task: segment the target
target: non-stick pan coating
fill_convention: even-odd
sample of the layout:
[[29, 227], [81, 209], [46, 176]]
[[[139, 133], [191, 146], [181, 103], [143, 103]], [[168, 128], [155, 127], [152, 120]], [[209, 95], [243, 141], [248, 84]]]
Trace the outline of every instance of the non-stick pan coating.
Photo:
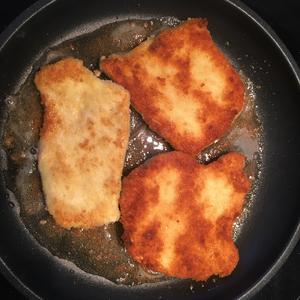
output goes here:
[[281, 265], [299, 238], [299, 204], [297, 190], [297, 183], [299, 159], [299, 131], [298, 112], [300, 107], [299, 72], [288, 52], [278, 39], [262, 21], [240, 3], [225, 1], [191, 1], [186, 4], [181, 1], [164, 2], [134, 1], [83, 1], [59, 0], [57, 1], [41, 1], [26, 12], [1, 35], [0, 62], [0, 84], [2, 121], [5, 117], [4, 101], [7, 95], [15, 93], [26, 76], [30, 73], [32, 65], [46, 49], [62, 41], [96, 29], [102, 24], [126, 18], [145, 18], [163, 16], [174, 16], [183, 20], [189, 17], [206, 17], [209, 21], [209, 28], [218, 44], [223, 45], [229, 41], [231, 46], [228, 51], [231, 57], [242, 57], [241, 70], [257, 85], [257, 103], [264, 129], [264, 146], [262, 180], [257, 195], [256, 203], [250, 219], [245, 226], [244, 233], [238, 243], [241, 255], [238, 267], [232, 275], [216, 282], [211, 282], [203, 288], [200, 284], [194, 284], [192, 290], [188, 281], [178, 281], [168, 285], [129, 287], [119, 286], [75, 272], [70, 272], [69, 267], [63, 265], [36, 242], [26, 230], [5, 197], [5, 184], [1, 182], [0, 223], [0, 254], [3, 272], [24, 292], [29, 296], [47, 298], [96, 299], [122, 299], [126, 297], [133, 299], [167, 299], [220, 298], [224, 299], [251, 295], [263, 285]]

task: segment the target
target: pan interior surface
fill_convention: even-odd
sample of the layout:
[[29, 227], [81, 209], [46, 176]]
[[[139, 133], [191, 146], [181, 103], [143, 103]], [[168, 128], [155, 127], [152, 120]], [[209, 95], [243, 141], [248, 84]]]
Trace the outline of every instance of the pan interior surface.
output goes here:
[[[88, 273], [98, 275], [118, 284], [131, 285], [162, 282], [170, 280], [161, 274], [145, 270], [139, 264], [135, 263], [127, 252], [121, 237], [123, 232], [122, 226], [119, 222], [87, 230], [73, 229], [67, 230], [57, 225], [52, 217], [47, 211], [37, 164], [39, 133], [42, 123], [43, 110], [40, 101], [40, 97], [33, 82], [36, 71], [43, 65], [55, 62], [66, 57], [75, 57], [83, 60], [90, 69], [101, 78], [106, 79], [105, 75], [101, 74], [98, 69], [99, 57], [130, 50], [148, 37], [164, 29], [177, 25], [180, 21], [171, 17], [148, 20], [133, 19], [114, 22], [103, 26], [91, 33], [62, 43], [48, 50], [34, 66], [33, 71], [28, 77], [17, 94], [8, 98], [8, 118], [3, 135], [4, 149], [6, 150], [9, 175], [6, 180], [11, 205], [19, 206], [19, 212], [21, 220], [35, 239], [53, 255], [71, 262]], [[233, 227], [233, 238], [238, 241], [244, 226], [250, 217], [260, 179], [260, 174], [262, 155], [262, 131], [255, 107], [255, 88], [249, 79], [244, 78], [246, 90], [245, 99], [245, 106], [243, 110], [233, 123], [232, 128], [221, 138], [199, 154], [198, 159], [203, 163], [208, 163], [216, 159], [224, 153], [232, 151], [241, 151], [247, 158], [245, 171], [252, 182], [252, 188], [247, 198], [245, 208]], [[132, 170], [157, 154], [172, 150], [171, 146], [158, 135], [150, 129], [139, 114], [131, 107], [130, 135], [123, 173], [124, 177]]]
[[[276, 262], [288, 244], [297, 227], [299, 220], [298, 213], [299, 205], [296, 200], [296, 172], [297, 134], [299, 127], [297, 120], [297, 114], [299, 91], [299, 83], [287, 59], [273, 41], [256, 22], [229, 2], [212, 1], [207, 4], [192, 1], [190, 5], [185, 7], [177, 0], [170, 6], [161, 3], [154, 6], [147, 3], [130, 1], [125, 4], [114, 2], [103, 4], [93, 0], [87, 8], [81, 1], [54, 1], [29, 19], [21, 26], [1, 49], [0, 53], [2, 74], [0, 84], [1, 96], [9, 102], [10, 98], [6, 96], [17, 92], [38, 61], [42, 59], [47, 49], [52, 48], [64, 41], [95, 30], [101, 26], [118, 20], [159, 18], [163, 16], [174, 16], [182, 21], [190, 17], [204, 17], [208, 19], [210, 31], [217, 43], [233, 62], [254, 85], [256, 94], [256, 104], [264, 130], [263, 140], [264, 152], [262, 159], [260, 184], [255, 192], [255, 205], [252, 210], [250, 221], [243, 225], [243, 233], [238, 239], [240, 254], [240, 262], [233, 274], [227, 278], [217, 280], [213, 279], [204, 284], [188, 281], [168, 280], [155, 284], [147, 284], [131, 287], [115, 284], [105, 279], [87, 274], [65, 261], [51, 255], [48, 250], [40, 246], [20, 221], [18, 202], [13, 199], [13, 195], [7, 193], [2, 182], [2, 195], [5, 200], [1, 202], [1, 229], [0, 255], [11, 271], [34, 293], [42, 298], [61, 297], [71, 297], [75, 299], [90, 298], [104, 298], [117, 299], [121, 297], [155, 299], [173, 298], [215, 297], [230, 298], [242, 295], [260, 280]], [[60, 54], [52, 51], [47, 59], [51, 61], [59, 58]], [[22, 56], [16, 55], [21, 46], [23, 50]], [[35, 159], [36, 152], [33, 148], [30, 154]], [[24, 103], [24, 111], [31, 108]], [[168, 150], [168, 145], [163, 144], [163, 150]], [[68, 18], [65, 18], [64, 11], [68, 11]], [[166, 18], [167, 23], [176, 19]], [[141, 36], [136, 36], [136, 42], [140, 41]], [[1, 108], [4, 116], [4, 101]], [[34, 127], [36, 124], [23, 124]], [[92, 65], [95, 61], [85, 62]]]

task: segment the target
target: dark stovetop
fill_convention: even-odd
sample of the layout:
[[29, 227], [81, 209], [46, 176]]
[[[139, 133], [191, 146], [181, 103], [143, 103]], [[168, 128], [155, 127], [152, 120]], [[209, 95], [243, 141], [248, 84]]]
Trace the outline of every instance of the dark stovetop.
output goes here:
[[[287, 46], [299, 65], [300, 65], [300, 21], [298, 14], [300, 11], [300, 1], [296, 0], [286, 0], [282, 1], [266, 0], [244, 0], [244, 2], [261, 16], [266, 21], [267, 21]], [[280, 300], [278, 299], [296, 300], [300, 299], [300, 242], [299, 242], [285, 264], [264, 288], [253, 298], [254, 300], [271, 299]], [[36, 0], [10, 0], [1, 3], [0, 14], [0, 32], [18, 15], [26, 8]], [[0, 274], [0, 291], [1, 299], [11, 300], [12, 299], [24, 299], [24, 297], [17, 291]]]

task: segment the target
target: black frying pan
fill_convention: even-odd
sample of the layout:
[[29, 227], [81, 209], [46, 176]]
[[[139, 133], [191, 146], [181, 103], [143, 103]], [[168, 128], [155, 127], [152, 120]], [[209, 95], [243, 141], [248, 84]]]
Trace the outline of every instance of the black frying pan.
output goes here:
[[264, 22], [241, 3], [234, 1], [192, 1], [185, 3], [178, 1], [153, 3], [144, 1], [111, 1], [104, 3], [96, 0], [84, 1], [60, 0], [56, 1], [41, 1], [28, 10], [1, 35], [0, 61], [1, 121], [5, 116], [5, 96], [15, 93], [37, 59], [46, 49], [70, 36], [92, 31], [104, 23], [126, 18], [146, 18], [160, 16], [174, 16], [180, 19], [202, 16], [209, 19], [209, 28], [218, 44], [222, 45], [231, 40], [230, 56], [233, 58], [243, 56], [243, 63], [237, 64], [242, 70], [256, 85], [261, 86], [257, 91], [257, 103], [264, 129], [264, 145], [262, 171], [262, 178], [250, 219], [244, 226], [243, 235], [239, 237], [240, 262], [233, 274], [227, 278], [208, 283], [203, 289], [200, 284], [193, 283], [194, 289], [190, 289], [191, 281], [181, 281], [167, 284], [132, 287], [119, 286], [91, 279], [78, 273], [71, 273], [68, 267], [58, 264], [32, 237], [25, 229], [6, 199], [4, 177], [1, 182], [0, 223], [0, 247], [1, 269], [8, 279], [25, 294], [33, 298], [104, 299], [140, 298], [151, 299], [196, 299], [249, 297], [265, 284], [283, 263], [299, 239], [299, 212], [300, 206], [297, 195], [297, 180], [299, 161], [299, 140], [298, 136], [300, 124], [298, 118], [300, 89], [299, 88], [299, 70], [285, 47]]

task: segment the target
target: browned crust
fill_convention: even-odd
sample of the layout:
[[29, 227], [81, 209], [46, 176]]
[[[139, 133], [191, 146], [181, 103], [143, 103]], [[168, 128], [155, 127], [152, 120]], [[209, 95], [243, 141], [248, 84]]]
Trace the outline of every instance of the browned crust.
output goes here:
[[69, 209], [61, 204], [59, 199], [53, 199], [51, 205], [51, 214], [54, 218], [56, 223], [61, 226], [67, 229], [74, 228], [82, 228], [86, 229], [93, 228], [97, 226], [102, 226], [106, 222], [102, 221], [107, 219], [106, 213], [111, 210], [109, 203], [102, 203], [93, 210], [83, 210], [80, 212]]
[[[101, 68], [108, 76], [128, 89], [131, 95], [132, 104], [142, 115], [147, 124], [169, 142], [176, 149], [188, 153], [195, 154], [221, 136], [228, 130], [235, 116], [241, 111], [244, 101], [244, 86], [240, 77], [220, 50], [215, 45], [207, 28], [207, 21], [203, 19], [191, 19], [174, 28], [163, 31], [152, 41], [149, 47], [144, 42], [126, 55], [114, 55], [101, 61]], [[161, 92], [167, 81], [185, 95], [180, 101], [194, 101], [202, 103], [202, 110], [198, 112], [198, 122], [204, 126], [203, 133], [200, 138], [187, 132], [183, 133], [178, 130], [178, 125], [170, 120], [160, 112], [155, 103], [164, 101]], [[206, 92], [203, 84], [195, 85], [191, 72], [191, 63], [189, 54], [192, 50], [207, 54], [214, 63], [214, 69], [223, 73], [226, 79], [226, 85], [221, 99], [224, 105], [220, 106], [212, 99], [212, 95]], [[167, 78], [162, 75], [155, 78], [147, 73], [145, 64], [150, 57], [152, 64], [155, 59], [155, 63], [162, 71], [166, 67], [173, 67], [176, 72], [172, 78]], [[180, 49], [184, 49], [184, 54], [178, 53]]]
[[[82, 61], [74, 58], [66, 58], [54, 64], [45, 66], [35, 75], [35, 83], [41, 95], [41, 100], [44, 107], [44, 115], [43, 126], [40, 133], [39, 150], [39, 168], [48, 210], [58, 224], [66, 228], [76, 227], [89, 228], [117, 221], [119, 217], [118, 201], [121, 185], [121, 176], [129, 134], [129, 93], [124, 89], [116, 84], [96, 78], [93, 73], [84, 66]], [[110, 101], [110, 109], [107, 113], [102, 107], [102, 101]], [[79, 117], [75, 117], [70, 112], [73, 108]], [[73, 95], [75, 86], [81, 92]], [[96, 85], [98, 93], [92, 97]], [[80, 102], [73, 101], [77, 95]], [[80, 131], [76, 128], [79, 123]]]
[[[205, 280], [214, 274], [224, 277], [232, 273], [239, 259], [238, 251], [232, 240], [232, 226], [235, 219], [241, 212], [243, 206], [244, 198], [250, 187], [250, 182], [243, 172], [245, 159], [241, 154], [231, 153], [224, 156], [208, 165], [201, 165], [188, 155], [175, 151], [169, 153], [158, 155], [133, 171], [124, 179], [120, 201], [121, 219], [124, 229], [123, 239], [129, 252], [134, 259], [147, 268], [180, 278], [192, 278], [198, 280]], [[158, 201], [159, 195], [159, 185], [148, 184], [163, 169], [176, 170], [180, 177], [180, 181], [176, 191], [177, 199], [170, 208], [171, 219], [184, 223], [184, 229], [176, 239], [175, 245], [176, 251], [169, 268], [164, 268], [159, 258], [165, 242], [165, 237], [160, 233], [162, 219], [158, 216], [150, 222], [145, 222], [153, 210]], [[230, 203], [223, 214], [219, 216], [216, 220], [207, 218], [205, 212], [207, 205], [206, 201], [196, 196], [196, 192], [201, 195], [202, 183], [208, 170], [214, 177], [225, 176], [234, 190], [234, 194]]]
[[[70, 57], [62, 60], [54, 64], [50, 64], [42, 67], [42, 69], [38, 72], [36, 74], [34, 81], [39, 90], [47, 90], [49, 86], [53, 85], [54, 83], [58, 83], [62, 82], [67, 79], [68, 79], [80, 82], [85, 79], [89, 71], [83, 68], [83, 62], [79, 60]], [[41, 102], [44, 108], [44, 116], [43, 125], [39, 135], [47, 139], [49, 135], [50, 135], [57, 130], [60, 130], [61, 121], [57, 115], [55, 105], [55, 101], [49, 97], [47, 93], [43, 92], [41, 95]]]
[[42, 70], [36, 74], [35, 78], [35, 82], [37, 86], [48, 86], [54, 83], [54, 82], [58, 83], [65, 80], [66, 78], [81, 82], [85, 79], [86, 75], [91, 72], [83, 68], [83, 62], [79, 60], [70, 57], [62, 60], [54, 64], [50, 64], [42, 67]]

